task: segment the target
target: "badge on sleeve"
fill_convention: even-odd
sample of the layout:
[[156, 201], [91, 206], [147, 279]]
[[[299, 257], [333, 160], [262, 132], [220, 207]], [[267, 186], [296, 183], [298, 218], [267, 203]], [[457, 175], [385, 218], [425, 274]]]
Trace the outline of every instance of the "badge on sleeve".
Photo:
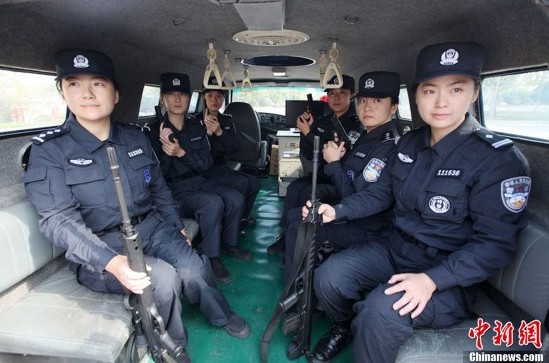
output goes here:
[[151, 183], [152, 177], [151, 173], [149, 169], [145, 169], [143, 173], [145, 182], [147, 184]]
[[517, 213], [521, 212], [527, 206], [527, 201], [531, 186], [531, 178], [526, 176], [521, 176], [508, 179], [501, 182], [501, 197], [504, 205], [508, 210], [512, 212]]
[[348, 177], [350, 181], [354, 181], [355, 175], [354, 171], [352, 169], [348, 169], [347, 171], [346, 169], [346, 173], [345, 171], [347, 177]]
[[368, 182], [376, 182], [379, 178], [381, 174], [382, 171], [386, 165], [382, 160], [376, 158], [372, 158], [364, 169], [363, 172], [364, 179]]

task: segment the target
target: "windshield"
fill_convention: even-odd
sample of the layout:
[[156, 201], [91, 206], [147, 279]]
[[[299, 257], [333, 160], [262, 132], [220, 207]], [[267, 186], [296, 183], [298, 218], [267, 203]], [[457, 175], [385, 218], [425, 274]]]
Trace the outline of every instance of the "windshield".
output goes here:
[[274, 86], [258, 86], [252, 88], [252, 91], [243, 91], [239, 88], [233, 90], [232, 97], [232, 101], [243, 102], [247, 102], [253, 107], [255, 111], [262, 113], [268, 113], [281, 115], [285, 115], [286, 100], [307, 100], [307, 94], [312, 94], [313, 100], [321, 100], [321, 97], [326, 97], [326, 94], [322, 88], [304, 87]]

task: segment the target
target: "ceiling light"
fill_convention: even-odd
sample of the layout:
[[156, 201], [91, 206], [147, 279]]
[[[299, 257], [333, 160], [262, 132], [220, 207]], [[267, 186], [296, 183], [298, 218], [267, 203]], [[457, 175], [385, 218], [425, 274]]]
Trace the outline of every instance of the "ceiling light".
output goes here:
[[273, 67], [272, 70], [273, 76], [276, 77], [286, 77], [286, 68], [284, 67]]
[[281, 30], [265, 31], [258, 31], [250, 30], [239, 32], [233, 35], [233, 40], [240, 43], [258, 46], [284, 46], [300, 44], [309, 40], [309, 35], [302, 32], [286, 29]]

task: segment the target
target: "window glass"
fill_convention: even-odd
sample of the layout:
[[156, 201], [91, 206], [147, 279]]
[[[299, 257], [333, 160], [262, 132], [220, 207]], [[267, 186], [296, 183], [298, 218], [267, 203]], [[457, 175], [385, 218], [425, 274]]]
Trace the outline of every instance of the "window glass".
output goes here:
[[502, 75], [486, 76], [482, 82], [482, 115], [485, 126], [491, 130], [508, 134], [540, 139], [549, 140], [549, 71], [545, 69], [528, 72]]
[[139, 117], [155, 116], [155, 108], [153, 108], [159, 104], [160, 91], [160, 87], [155, 85], [145, 85], [143, 91], [139, 111]]
[[240, 87], [232, 91], [232, 101], [247, 102], [253, 107], [256, 112], [276, 114], [281, 115], [285, 115], [286, 100], [307, 100], [307, 94], [312, 94], [313, 100], [321, 100], [321, 97], [326, 96], [323, 88], [299, 87], [279, 86], [275, 87], [261, 86], [254, 86], [251, 91], [241, 91]]
[[0, 69], [0, 133], [5, 133], [40, 128], [57, 126], [64, 122], [66, 114], [66, 106], [55, 85], [55, 75], [50, 75], [26, 72], [4, 69]]
[[408, 92], [406, 86], [402, 85], [400, 89], [399, 98], [399, 104], [397, 114], [398, 112], [399, 119], [412, 120], [411, 111]]

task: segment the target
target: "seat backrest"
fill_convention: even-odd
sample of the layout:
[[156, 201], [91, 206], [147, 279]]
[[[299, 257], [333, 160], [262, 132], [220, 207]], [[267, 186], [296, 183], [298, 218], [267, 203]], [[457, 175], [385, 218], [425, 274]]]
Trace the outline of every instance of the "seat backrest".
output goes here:
[[225, 109], [224, 113], [232, 115], [240, 143], [240, 147], [238, 151], [227, 155], [228, 160], [240, 162], [243, 167], [250, 167], [254, 169], [258, 168], [261, 150], [261, 134], [259, 118], [250, 104], [243, 102], [231, 102]]

